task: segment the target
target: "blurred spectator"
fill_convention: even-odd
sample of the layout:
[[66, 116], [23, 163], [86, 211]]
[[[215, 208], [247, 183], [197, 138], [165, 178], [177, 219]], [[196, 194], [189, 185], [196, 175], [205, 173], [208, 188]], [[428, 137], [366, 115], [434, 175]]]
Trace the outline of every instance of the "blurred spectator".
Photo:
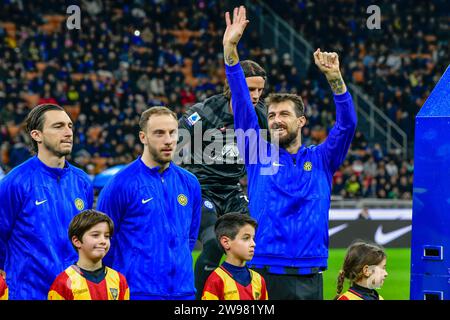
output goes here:
[[396, 164], [395, 164], [393, 160], [390, 160], [386, 166], [386, 170], [389, 176], [394, 176], [398, 175], [398, 168]]
[[368, 4], [364, 1], [356, 1], [338, 0], [331, 3], [327, 0], [306, 1], [288, 0], [282, 1], [268, 0], [264, 2], [271, 7], [286, 21], [302, 34], [315, 48], [326, 46], [330, 51], [335, 50], [343, 54], [344, 60], [343, 67], [347, 76], [364, 89], [374, 101], [392, 120], [404, 130], [411, 142], [414, 136], [414, 117], [449, 64], [450, 54], [448, 43], [450, 36], [448, 8], [448, 0], [438, 0], [420, 3], [409, 0], [400, 0], [383, 3], [381, 7], [382, 21], [380, 30], [371, 30], [366, 27], [367, 8]]
[[357, 176], [358, 175], [353, 175], [346, 181], [345, 186], [346, 196], [349, 198], [357, 198], [361, 196], [362, 187]]
[[361, 211], [360, 211], [358, 215], [358, 219], [363, 220], [370, 220], [371, 218], [369, 214], [369, 211], [367, 207], [363, 207]]

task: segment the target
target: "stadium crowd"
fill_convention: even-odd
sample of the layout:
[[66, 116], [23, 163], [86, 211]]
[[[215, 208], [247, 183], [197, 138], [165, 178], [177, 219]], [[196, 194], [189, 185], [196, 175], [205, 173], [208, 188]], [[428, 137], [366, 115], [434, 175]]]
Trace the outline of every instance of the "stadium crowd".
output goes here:
[[[222, 13], [227, 10], [222, 1], [123, 1], [106, 1], [88, 0], [79, 2], [82, 10], [81, 30], [67, 30], [66, 25], [66, 6], [58, 0], [16, 1], [3, 0], [0, 17], [0, 163], [4, 174], [30, 157], [22, 122], [31, 107], [44, 102], [53, 102], [64, 106], [75, 120], [74, 148], [70, 160], [93, 177], [107, 167], [130, 162], [143, 152], [137, 137], [139, 116], [149, 105], [168, 105], [180, 116], [194, 103], [222, 90], [224, 75], [222, 51]], [[448, 42], [437, 41], [449, 29], [443, 23], [439, 12], [445, 1], [436, 1], [432, 4], [413, 4], [406, 0], [382, 6], [382, 30], [368, 30], [365, 26], [367, 14], [363, 5], [357, 10], [352, 2], [342, 0], [327, 5], [327, 10], [323, 10], [323, 1], [286, 1], [266, 1], [269, 5], [316, 46], [339, 51], [344, 59], [342, 68], [346, 78], [363, 87], [380, 107], [413, 138], [413, 118], [442, 73], [449, 58]], [[347, 198], [370, 197], [397, 199], [411, 199], [414, 161], [403, 159], [397, 154], [368, 141], [358, 130], [346, 161], [335, 176], [333, 194]], [[302, 135], [306, 145], [321, 143], [333, 123], [334, 116], [328, 89], [313, 70], [302, 79], [288, 55], [278, 56], [274, 48], [264, 48], [264, 38], [253, 31], [240, 47], [242, 59], [254, 59], [268, 71], [268, 91], [299, 93], [305, 102], [308, 122]], [[428, 36], [428, 30], [433, 30], [437, 36]], [[293, 10], [283, 10], [287, 5]]]
[[[315, 47], [328, 45], [345, 54], [343, 67], [346, 77], [362, 87], [366, 92], [383, 111], [406, 132], [411, 141], [413, 137], [415, 116], [422, 105], [449, 64], [450, 58], [449, 42], [450, 34], [448, 8], [448, 0], [437, 0], [420, 3], [409, 0], [385, 2], [379, 4], [381, 20], [379, 29], [371, 29], [366, 26], [367, 19], [374, 11], [367, 12], [367, 8], [374, 3], [370, 1], [349, 1], [345, 0], [331, 1], [321, 0], [317, 1], [297, 0], [275, 1], [269, 0], [265, 2], [298, 31]], [[287, 6], [291, 10], [284, 10]]]

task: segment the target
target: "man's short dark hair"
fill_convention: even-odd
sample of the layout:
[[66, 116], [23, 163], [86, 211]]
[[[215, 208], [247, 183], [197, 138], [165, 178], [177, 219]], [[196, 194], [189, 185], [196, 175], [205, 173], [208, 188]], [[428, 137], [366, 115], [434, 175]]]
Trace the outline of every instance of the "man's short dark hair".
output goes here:
[[215, 224], [215, 228], [214, 228], [217, 240], [220, 244], [221, 237], [226, 236], [232, 240], [234, 240], [236, 236], [239, 232], [241, 228], [247, 225], [252, 225], [256, 230], [257, 226], [257, 221], [246, 214], [237, 212], [231, 212], [223, 215], [219, 217]]
[[92, 209], [88, 209], [81, 212], [74, 217], [70, 223], [68, 233], [69, 239], [73, 247], [78, 251], [76, 247], [73, 245], [72, 240], [73, 236], [76, 236], [78, 240], [82, 241], [83, 235], [91, 228], [99, 223], [104, 222], [108, 224], [109, 229], [110, 237], [112, 237], [114, 230], [114, 224], [110, 217], [103, 213], [99, 211]]
[[140, 130], [146, 132], [149, 118], [153, 115], [169, 115], [173, 116], [176, 121], [178, 121], [176, 113], [169, 109], [169, 108], [162, 106], [153, 106], [155, 107], [151, 107], [143, 112], [140, 118], [139, 124], [140, 128]]
[[265, 103], [268, 109], [271, 104], [277, 104], [282, 102], [289, 101], [293, 102], [295, 111], [296, 117], [305, 116], [305, 109], [303, 101], [301, 97], [297, 95], [293, 94], [285, 93], [272, 93], [266, 98]]
[[[41, 104], [34, 107], [29, 113], [25, 121], [26, 125], [26, 132], [29, 134], [34, 130], [42, 131], [44, 126], [45, 118], [45, 113], [52, 110], [62, 111], [68, 113], [60, 106], [55, 104], [51, 104], [45, 103], [47, 104]], [[38, 145], [35, 140], [31, 138], [32, 147], [34, 152], [38, 153]]]
[[[249, 60], [244, 60], [239, 62], [243, 70], [245, 78], [254, 77], [262, 77], [265, 81], [266, 79], [266, 73], [264, 69], [257, 63], [255, 61]], [[223, 92], [224, 95], [229, 101], [231, 97], [231, 92], [227, 81], [225, 78], [225, 82]]]

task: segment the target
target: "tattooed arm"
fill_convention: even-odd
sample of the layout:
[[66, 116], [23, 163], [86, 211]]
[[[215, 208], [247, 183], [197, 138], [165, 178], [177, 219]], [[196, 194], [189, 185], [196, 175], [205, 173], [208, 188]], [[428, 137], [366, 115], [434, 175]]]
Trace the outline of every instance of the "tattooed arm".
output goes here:
[[327, 79], [334, 94], [334, 100], [336, 107], [336, 119], [335, 124], [329, 133], [327, 139], [317, 147], [321, 150], [329, 164], [330, 178], [343, 162], [349, 149], [357, 124], [357, 118], [352, 98], [346, 87], [339, 68], [339, 61], [337, 53], [322, 52], [318, 48], [314, 54], [315, 63]]
[[333, 52], [330, 53], [326, 52], [322, 52], [318, 48], [314, 53], [314, 59], [315, 63], [321, 71], [326, 77], [329, 83], [334, 94], [339, 95], [345, 93], [347, 89], [341, 74], [339, 67], [339, 59], [337, 53]]
[[334, 94], [339, 95], [344, 93], [348, 90], [347, 89], [341, 74], [338, 75], [334, 77], [327, 77], [328, 83], [329, 83]]
[[236, 46], [224, 46], [224, 56], [225, 64], [229, 66], [233, 66], [239, 63], [239, 58]]
[[234, 8], [232, 20], [228, 11], [225, 15], [226, 25], [226, 29], [223, 38], [224, 56], [225, 64], [229, 66], [235, 65], [239, 63], [239, 58], [237, 49], [237, 45], [242, 36], [244, 31], [246, 27], [249, 22], [246, 18], [246, 8], [242, 6], [238, 8]]
[[232, 20], [231, 21], [229, 12], [225, 13], [226, 27], [223, 40], [225, 67], [225, 71], [231, 94], [231, 103], [233, 112], [236, 140], [240, 156], [244, 160], [249, 178], [254, 174], [256, 166], [254, 165], [260, 162], [260, 156], [258, 150], [269, 150], [261, 148], [268, 144], [264, 139], [260, 139], [260, 129], [256, 112], [254, 108], [245, 76], [239, 61], [237, 45], [242, 36], [245, 28], [249, 21], [246, 18], [246, 14], [245, 7], [234, 8]]

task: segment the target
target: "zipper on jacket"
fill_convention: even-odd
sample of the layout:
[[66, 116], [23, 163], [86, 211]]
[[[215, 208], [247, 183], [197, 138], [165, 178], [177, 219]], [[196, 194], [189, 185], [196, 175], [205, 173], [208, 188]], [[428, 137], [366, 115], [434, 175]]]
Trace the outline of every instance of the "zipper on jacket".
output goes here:
[[[162, 190], [164, 199], [168, 200], [169, 199], [168, 195], [169, 196], [167, 188], [167, 185], [165, 184], [165, 180], [163, 176], [164, 172], [160, 174], [160, 177], [162, 186]], [[169, 219], [168, 215], [170, 211], [170, 207], [169, 209], [168, 204], [169, 201], [164, 201], [164, 214], [168, 222], [169, 220]], [[169, 292], [170, 294], [173, 293], [173, 282], [169, 283]], [[173, 262], [174, 258], [172, 253], [169, 250], [169, 258], [173, 264]], [[169, 230], [168, 234], [170, 234], [172, 230], [172, 229], [169, 224], [169, 227], [168, 225]]]

